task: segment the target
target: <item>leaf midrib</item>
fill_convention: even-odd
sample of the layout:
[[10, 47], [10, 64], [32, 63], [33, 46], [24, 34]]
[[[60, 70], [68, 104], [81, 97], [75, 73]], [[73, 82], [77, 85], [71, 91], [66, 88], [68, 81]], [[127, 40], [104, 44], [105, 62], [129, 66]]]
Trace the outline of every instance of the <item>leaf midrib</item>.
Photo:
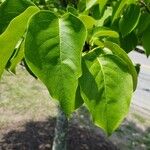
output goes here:
[[[103, 117], [106, 118], [108, 118], [107, 103], [108, 104], [107, 96], [106, 92], [107, 94], [106, 89], [106, 82], [104, 70], [102, 65], [99, 59], [100, 58], [96, 58], [101, 68], [101, 70], [103, 77], [104, 89], [105, 101], [106, 99], [105, 107], [106, 105], [105, 110], [106, 116]], [[106, 125], [105, 123], [107, 131], [108, 131], [108, 120], [106, 119]]]
[[[58, 27], [59, 33], [58, 31], [59, 35], [59, 48], [60, 62], [60, 74], [61, 78], [63, 78], [62, 71], [62, 59], [61, 46], [62, 45], [61, 40], [62, 42], [61, 37], [62, 39], [61, 34], [61, 29], [60, 31], [61, 27], [61, 20], [62, 19], [58, 18], [58, 23], [59, 29]], [[62, 84], [61, 88], [64, 92], [64, 84], [62, 79], [61, 85]], [[61, 101], [62, 101], [62, 100], [61, 99]]]
[[[59, 29], [58, 27], [59, 33], [59, 49], [60, 53], [59, 51], [60, 59], [60, 75], [63, 80], [64, 76], [62, 69], [64, 69], [62, 67], [63, 63], [62, 56], [62, 51], [61, 46], [62, 48], [62, 43], [64, 40], [62, 38], [62, 32], [60, 32], [65, 30], [61, 30], [61, 24], [62, 18], [58, 18], [58, 23]], [[61, 91], [63, 91], [61, 94], [63, 94], [63, 97], [65, 97], [64, 94], [65, 96], [64, 92], [65, 91], [64, 87], [64, 83], [62, 79], [61, 83], [62, 87], [61, 85]], [[60, 100], [60, 102], [64, 101], [66, 101], [59, 98]], [[68, 103], [69, 102], [65, 103], [68, 104]], [[70, 109], [69, 110], [70, 112]]]

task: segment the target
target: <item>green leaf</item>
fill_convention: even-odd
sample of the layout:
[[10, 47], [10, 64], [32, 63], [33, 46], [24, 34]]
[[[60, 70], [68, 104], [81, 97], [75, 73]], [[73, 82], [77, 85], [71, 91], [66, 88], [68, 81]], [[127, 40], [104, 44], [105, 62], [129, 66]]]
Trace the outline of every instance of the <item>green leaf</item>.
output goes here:
[[101, 13], [101, 17], [104, 10], [106, 4], [108, 0], [98, 0], [100, 11]]
[[79, 12], [83, 12], [86, 8], [86, 0], [79, 0], [78, 4], [78, 8]]
[[67, 11], [76, 16], [78, 16], [78, 12], [75, 8], [71, 6], [67, 6]]
[[4, 33], [4, 31], [9, 24], [11, 20], [15, 18], [15, 17], [19, 15], [23, 12], [30, 6], [34, 5], [31, 1], [27, 0], [5, 0], [0, 6], [0, 35], [3, 31]]
[[135, 68], [131, 60], [125, 51], [120, 47], [118, 47], [120, 46], [116, 44], [109, 41], [105, 41], [105, 47], [109, 48], [113, 53], [121, 58], [127, 65], [131, 75], [132, 75], [133, 85], [133, 89], [135, 90], [137, 86], [137, 73]]
[[10, 65], [8, 69], [9, 70], [15, 74], [16, 74], [16, 68], [19, 62], [23, 59], [24, 55], [24, 40], [21, 44], [21, 45], [18, 49], [15, 55], [16, 56], [12, 56], [14, 57], [10, 60]]
[[141, 13], [140, 11], [140, 7], [136, 5], [132, 4], [131, 4], [124, 13], [122, 17], [119, 22], [119, 26], [120, 32], [121, 32], [123, 36], [125, 36], [133, 31], [137, 25], [138, 24]]
[[107, 0], [99, 0], [95, 1], [95, 4], [94, 1], [90, 0], [92, 1], [94, 5], [93, 4], [91, 8], [90, 6], [91, 10], [90, 8], [90, 14], [94, 19], [99, 20], [102, 16], [103, 18], [104, 10], [106, 9], [104, 9], [107, 2]]
[[80, 86], [78, 85], [76, 93], [75, 102], [75, 109], [79, 108], [84, 102], [83, 98], [82, 98], [80, 90]]
[[78, 85], [78, 79], [81, 75], [82, 71], [81, 70], [81, 56], [86, 37], [86, 30], [84, 24], [77, 18], [71, 14], [67, 14], [60, 18], [59, 19], [56, 15], [49, 11], [41, 11], [33, 16], [30, 21], [25, 43], [25, 57], [28, 65], [35, 75], [45, 84], [49, 91], [52, 97], [60, 102], [61, 107], [64, 112], [68, 115], [73, 112], [76, 106], [75, 98]]
[[93, 28], [96, 23], [96, 20], [90, 16], [86, 15], [81, 15], [79, 16], [80, 20], [82, 20], [86, 28], [89, 29]]
[[112, 17], [112, 23], [114, 23], [114, 21], [118, 18], [119, 18], [122, 13], [124, 8], [125, 8], [125, 6], [133, 3], [133, 4], [137, 1], [135, 0], [119, 0], [116, 4], [113, 10]]
[[119, 34], [115, 31], [112, 30], [108, 28], [102, 27], [98, 27], [93, 30], [93, 35], [91, 36], [90, 43], [92, 45], [96, 45], [100, 47], [104, 47], [103, 41], [107, 40], [107, 38], [112, 38], [120, 40], [119, 39]]
[[138, 44], [138, 38], [134, 32], [131, 32], [131, 33], [124, 37], [121, 37], [120, 35], [120, 39], [121, 47], [128, 53], [133, 50], [135, 49]]
[[112, 23], [114, 23], [114, 22], [120, 15], [122, 11], [126, 4], [127, 4], [128, 0], [119, 0], [116, 4], [113, 10], [112, 17]]
[[97, 0], [86, 0], [86, 10], [88, 10], [97, 3]]
[[91, 8], [96, 4], [97, 4], [98, 0], [79, 0], [78, 7], [78, 8], [80, 12], [87, 11]]
[[82, 62], [83, 73], [82, 77], [78, 80], [80, 81], [81, 93], [85, 103], [92, 115], [94, 123], [98, 126], [102, 128], [104, 130], [110, 135], [119, 125], [127, 114], [129, 110], [130, 101], [132, 96], [133, 88], [132, 77], [129, 72], [128, 70], [128, 66], [120, 58], [116, 56], [111, 54], [101, 55], [95, 51], [91, 51], [93, 52], [89, 53], [83, 57], [83, 64]]
[[119, 38], [119, 34], [115, 31], [112, 30], [108, 28], [103, 27], [99, 27], [94, 29], [93, 37], [108, 37]]
[[15, 18], [11, 21], [8, 27], [0, 36], [0, 78], [2, 74], [8, 61], [12, 54], [15, 48], [17, 43], [24, 34], [27, 27], [27, 25], [29, 18], [39, 10], [36, 6], [32, 6], [28, 8], [27, 8], [24, 12]]
[[[105, 9], [104, 13], [100, 20], [99, 20], [97, 24], [99, 25], [97, 26], [105, 26], [106, 22], [108, 19], [108, 18], [111, 19], [112, 9], [111, 7], [107, 7], [107, 9]], [[111, 20], [110, 19], [110, 21], [111, 21]], [[106, 24], [106, 26], [107, 26], [107, 25]]]
[[148, 26], [148, 28], [143, 32], [142, 43], [145, 50], [147, 56], [149, 56], [150, 54], [150, 26]]
[[101, 13], [99, 8], [99, 4], [97, 4], [93, 6], [90, 10], [90, 14], [94, 19], [99, 20], [101, 17]]
[[98, 27], [94, 29], [93, 34], [90, 40], [90, 43], [96, 43], [96, 45], [98, 45], [102, 47], [104, 45], [98, 40], [104, 40], [102, 39], [108, 37], [115, 38], [119, 38], [119, 34], [115, 31], [112, 30], [108, 28], [100, 27]]
[[141, 14], [139, 22], [137, 28], [138, 31], [137, 32], [138, 35], [142, 35], [145, 30], [147, 29], [150, 24], [150, 13], [146, 12], [142, 13], [144, 14]]
[[92, 46], [97, 45], [99, 47], [103, 48], [104, 46], [103, 40], [102, 42], [99, 38], [92, 38], [92, 41], [91, 39], [90, 43]]

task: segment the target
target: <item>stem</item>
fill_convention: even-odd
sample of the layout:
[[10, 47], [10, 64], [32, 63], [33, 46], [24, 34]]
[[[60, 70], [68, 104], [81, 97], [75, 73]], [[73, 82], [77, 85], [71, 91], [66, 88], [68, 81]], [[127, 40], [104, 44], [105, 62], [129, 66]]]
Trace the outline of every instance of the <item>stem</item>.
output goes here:
[[54, 138], [52, 150], [66, 150], [67, 145], [67, 141], [68, 127], [68, 119], [62, 110], [59, 108], [58, 113], [56, 125], [55, 130], [55, 136]]

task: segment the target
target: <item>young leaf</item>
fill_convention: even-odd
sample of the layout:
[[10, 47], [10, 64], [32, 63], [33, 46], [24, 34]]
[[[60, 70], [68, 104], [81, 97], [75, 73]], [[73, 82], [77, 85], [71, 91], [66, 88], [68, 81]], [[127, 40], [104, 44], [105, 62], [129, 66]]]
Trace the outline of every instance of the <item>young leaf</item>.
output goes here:
[[77, 18], [71, 14], [67, 14], [60, 18], [59, 18], [53, 13], [49, 11], [41, 11], [33, 16], [30, 21], [29, 26], [26, 37], [25, 46], [25, 57], [28, 65], [33, 72], [47, 87], [52, 97], [60, 102], [61, 107], [67, 116], [74, 111], [76, 102], [75, 103], [75, 98], [78, 85], [78, 79], [81, 75], [81, 55], [83, 47], [86, 37], [86, 30], [84, 24]]
[[101, 16], [102, 16], [104, 9], [105, 6], [108, 0], [98, 0], [100, 10], [101, 14]]
[[122, 17], [119, 22], [119, 26], [120, 32], [121, 32], [123, 36], [125, 36], [133, 31], [137, 25], [139, 21], [140, 15], [141, 15], [140, 8], [138, 5], [131, 4], [128, 8], [124, 13]]
[[126, 4], [127, 4], [128, 0], [118, 0], [120, 1], [116, 2], [116, 4], [113, 10], [112, 17], [112, 23], [114, 23], [114, 22], [120, 15], [122, 11]]
[[91, 8], [96, 4], [97, 4], [98, 0], [79, 0], [79, 1], [78, 7], [79, 11], [83, 12], [81, 11], [87, 11]]
[[133, 90], [133, 86], [132, 77], [128, 71], [128, 67], [120, 58], [115, 55], [110, 54], [106, 54], [100, 55], [94, 51], [83, 57], [83, 61], [82, 66], [83, 70], [83, 74], [79, 81], [81, 89], [81, 93], [85, 103], [92, 115], [94, 123], [98, 126], [105, 130], [109, 135], [117, 128], [127, 114], [129, 109], [130, 102]]
[[86, 10], [88, 10], [94, 5], [97, 3], [97, 0], [86, 0]]
[[93, 32], [94, 32], [93, 35], [93, 37], [108, 37], [119, 38], [119, 34], [115, 31], [112, 30], [108, 28], [102, 27], [98, 27], [96, 28], [95, 28]]
[[90, 16], [86, 15], [81, 15], [79, 16], [80, 20], [82, 20], [86, 28], [89, 29], [93, 28], [96, 23], [96, 20]]
[[23, 13], [18, 16], [11, 21], [8, 27], [0, 36], [0, 78], [2, 74], [8, 61], [12, 54], [14, 50], [17, 43], [24, 34], [27, 27], [27, 25], [29, 18], [39, 10], [36, 6], [30, 6], [30, 7], [26, 9]]
[[94, 43], [99, 46], [102, 47], [103, 47], [104, 43], [103, 45], [100, 40], [104, 40], [102, 39], [108, 37], [115, 38], [119, 38], [119, 34], [115, 31], [112, 30], [108, 28], [100, 27], [98, 27], [93, 30], [93, 35], [91, 37], [90, 42], [93, 46]]
[[132, 75], [133, 83], [133, 89], [135, 90], [137, 86], [137, 73], [135, 68], [132, 62], [129, 57], [123, 49], [121, 48], [116, 44], [109, 41], [106, 41], [105, 44], [106, 47], [110, 49], [113, 53], [122, 59], [122, 61], [124, 61], [127, 65], [131, 75]]
[[33, 6], [34, 5], [31, 1], [27, 0], [5, 0], [0, 6], [0, 35], [3, 31], [4, 33], [4, 31], [9, 24], [11, 20], [15, 18], [15, 17], [19, 15], [26, 10], [29, 6]]
[[79, 12], [83, 12], [86, 8], [86, 0], [79, 0], [78, 4], [78, 8]]
[[17, 53], [10, 61], [10, 65], [8, 69], [15, 74], [16, 72], [16, 68], [19, 62], [23, 59], [24, 55], [24, 40], [21, 44], [21, 45], [18, 49]]
[[76, 16], [78, 16], [79, 15], [77, 10], [73, 7], [71, 6], [67, 6], [67, 11], [72, 14]]

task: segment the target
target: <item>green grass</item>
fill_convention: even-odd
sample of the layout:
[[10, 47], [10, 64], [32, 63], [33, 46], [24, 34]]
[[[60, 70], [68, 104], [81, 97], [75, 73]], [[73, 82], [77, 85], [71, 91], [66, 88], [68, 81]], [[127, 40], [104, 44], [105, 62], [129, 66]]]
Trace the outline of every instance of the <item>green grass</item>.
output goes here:
[[136, 119], [141, 123], [145, 123], [146, 121], [142, 116], [136, 113], [134, 113], [132, 114], [135, 119]]
[[[46, 119], [49, 117], [55, 117], [57, 113], [56, 108], [56, 102], [51, 100], [48, 92], [44, 85], [40, 81], [33, 78], [28, 73], [23, 67], [19, 66], [17, 69], [17, 75], [13, 75], [5, 71], [5, 72], [0, 83], [0, 131], [6, 132], [8, 129], [12, 129], [19, 125], [20, 126], [25, 123], [31, 120], [34, 121], [41, 121]], [[129, 114], [126, 120], [122, 125], [110, 138], [121, 150], [145, 150], [150, 149], [150, 140], [149, 142], [150, 137], [149, 130], [147, 130], [150, 126], [150, 121], [146, 119], [142, 116], [138, 114], [136, 110], [132, 110]], [[90, 128], [96, 128], [91, 125], [90, 121], [88, 118], [88, 112], [83, 109], [79, 109], [75, 119], [83, 126]]]
[[5, 124], [7, 125], [10, 123], [18, 121], [29, 120], [29, 119], [36, 120], [50, 116], [52, 116], [50, 117], [56, 116], [56, 104], [51, 100], [48, 92], [44, 85], [39, 81], [30, 76], [26, 70], [22, 67], [20, 65], [17, 69], [17, 75], [13, 75], [7, 72], [5, 72], [0, 83], [0, 128], [5, 126]]

